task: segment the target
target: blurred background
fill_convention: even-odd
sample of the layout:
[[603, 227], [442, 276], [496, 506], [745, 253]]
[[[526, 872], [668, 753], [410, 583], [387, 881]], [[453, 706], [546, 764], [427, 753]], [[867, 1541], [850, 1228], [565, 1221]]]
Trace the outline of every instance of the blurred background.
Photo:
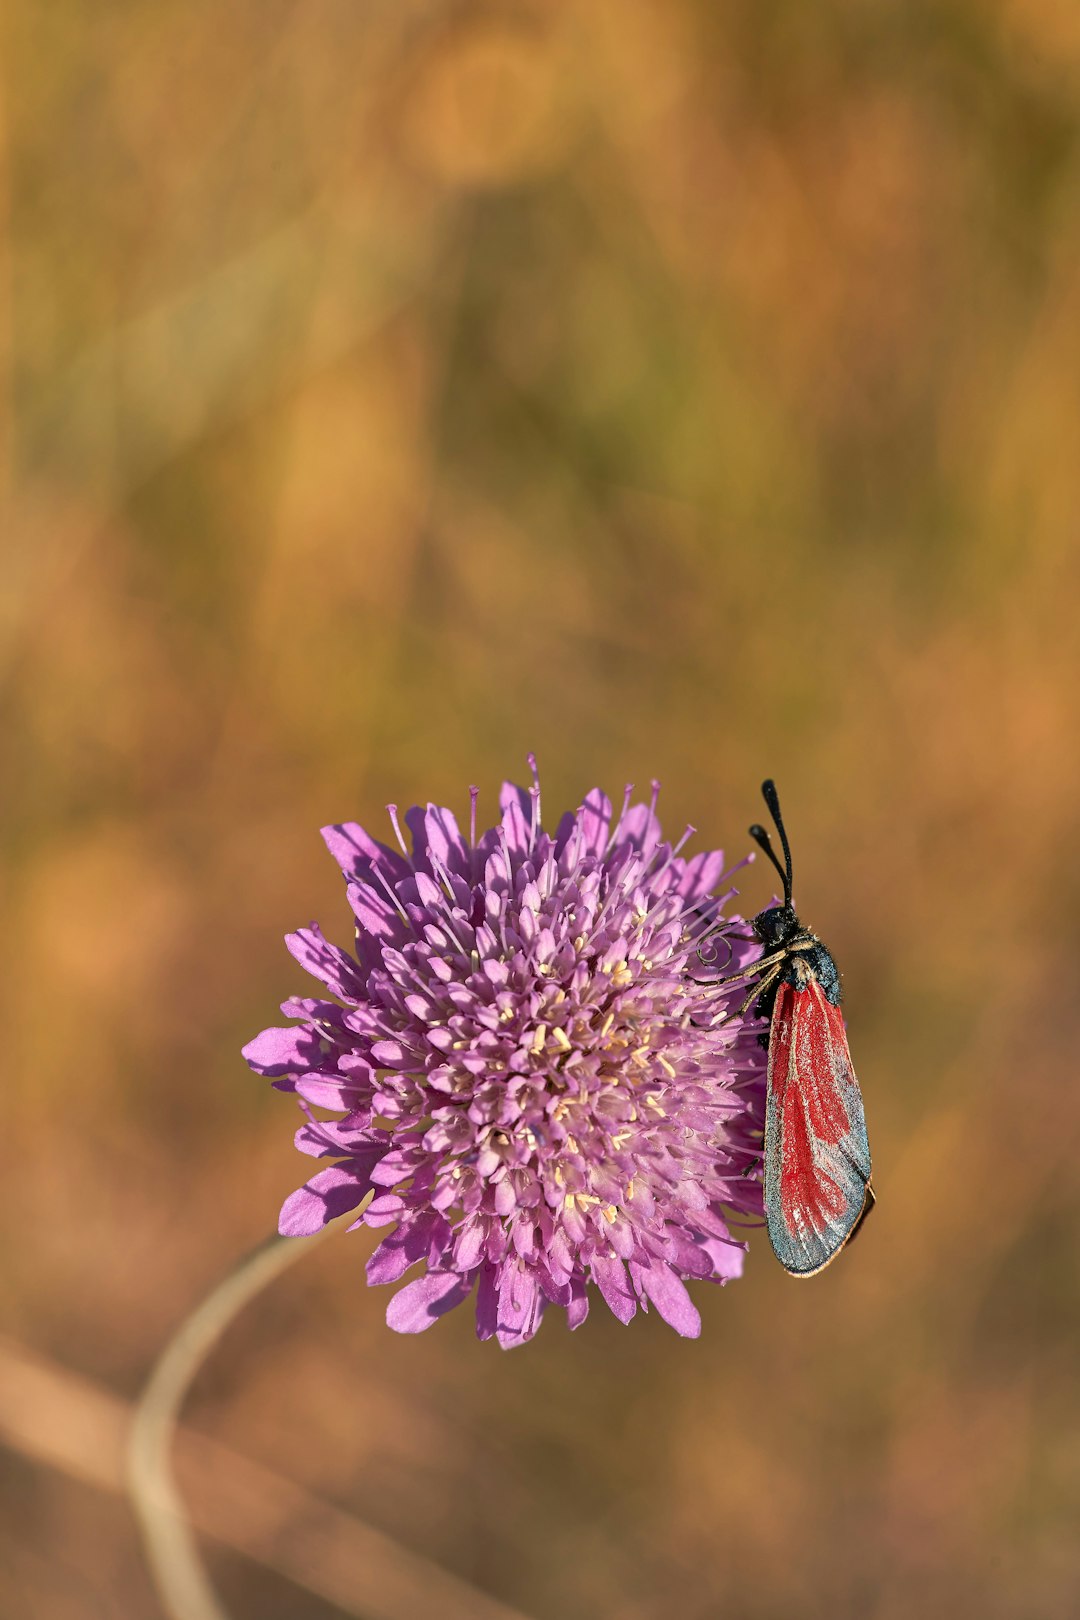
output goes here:
[[[334, 1233], [249, 1307], [206, 1366], [186, 1411], [187, 1495], [229, 1612], [285, 1620], [470, 1615], [485, 1620], [1062, 1615], [1080, 1609], [1080, 1277], [1077, 950], [1077, 594], [1080, 582], [1080, 11], [1054, 0], [778, 0], [556, 0], [476, 6], [429, 0], [159, 0], [152, 4], [11, 1], [3, 23], [6, 87], [0, 148], [0, 406], [4, 1073], [0, 1378], [0, 1613], [43, 1620], [160, 1616], [119, 1479], [126, 1416], [159, 1347], [198, 1298], [274, 1225], [279, 1201], [308, 1172], [292, 1147], [293, 1105], [247, 1071], [238, 1050], [304, 982], [280, 936], [313, 917], [347, 940], [346, 896], [316, 829], [341, 818], [381, 827], [387, 799], [494, 807], [498, 781], [539, 753], [548, 813], [659, 775], [665, 826], [741, 856], [764, 774], [777, 776], [796, 852], [797, 902], [844, 967], [850, 1040], [866, 1097], [880, 1206], [854, 1249], [812, 1284], [787, 1280], [757, 1234], [742, 1283], [694, 1290], [705, 1332], [687, 1344], [653, 1315], [625, 1330], [598, 1308], [573, 1338], [554, 1313], [533, 1345], [512, 1355], [476, 1343], [466, 1310], [416, 1340], [392, 1336], [362, 1274], [370, 1236]], [[761, 863], [743, 876], [750, 911], [773, 892]]]

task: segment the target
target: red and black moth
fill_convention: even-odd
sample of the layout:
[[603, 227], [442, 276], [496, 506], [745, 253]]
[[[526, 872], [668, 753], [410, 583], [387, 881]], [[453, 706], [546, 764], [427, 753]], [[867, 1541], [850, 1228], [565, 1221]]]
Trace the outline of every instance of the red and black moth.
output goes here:
[[753, 933], [764, 949], [757, 960], [720, 983], [753, 977], [757, 980], [742, 1009], [754, 1004], [759, 1017], [769, 1018], [764, 1166], [764, 1200], [768, 1232], [776, 1257], [790, 1274], [805, 1278], [822, 1270], [852, 1238], [874, 1205], [870, 1153], [860, 1090], [852, 1066], [842, 1011], [840, 977], [834, 959], [820, 939], [800, 922], [792, 903], [792, 857], [775, 786], [771, 779], [762, 783], [762, 793], [780, 838], [786, 864], [780, 864], [765, 828], [755, 823], [748, 832], [776, 868], [783, 882], [784, 904], [764, 909], [752, 920]]

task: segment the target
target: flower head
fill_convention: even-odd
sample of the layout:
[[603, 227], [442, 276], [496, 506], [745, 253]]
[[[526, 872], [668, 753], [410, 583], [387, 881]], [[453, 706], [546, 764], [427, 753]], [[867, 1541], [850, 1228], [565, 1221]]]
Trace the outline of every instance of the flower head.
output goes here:
[[744, 1246], [730, 1235], [727, 1212], [760, 1213], [759, 1167], [764, 1085], [758, 1023], [735, 1012], [739, 998], [710, 984], [697, 951], [705, 929], [736, 966], [759, 953], [740, 918], [723, 916], [721, 852], [687, 858], [661, 838], [655, 801], [631, 805], [629, 787], [620, 817], [598, 789], [547, 833], [533, 760], [534, 787], [503, 786], [500, 823], [476, 837], [476, 789], [468, 838], [449, 810], [431, 805], [407, 812], [411, 851], [390, 808], [399, 850], [377, 842], [355, 823], [327, 827], [323, 836], [345, 875], [357, 933], [352, 955], [328, 942], [315, 924], [286, 938], [291, 953], [335, 998], [291, 999], [281, 1009], [298, 1024], [264, 1031], [244, 1049], [251, 1067], [298, 1097], [306, 1118], [295, 1139], [303, 1153], [333, 1161], [287, 1200], [279, 1218], [283, 1234], [306, 1235], [371, 1198], [354, 1224], [391, 1229], [367, 1262], [369, 1283], [396, 1283], [416, 1264], [426, 1269], [392, 1296], [386, 1319], [399, 1332], [419, 1332], [475, 1291], [478, 1335], [510, 1346], [531, 1339], [549, 1305], [564, 1307], [572, 1329], [585, 1319], [591, 1282], [621, 1322], [651, 1304], [681, 1335], [697, 1336], [701, 1323], [683, 1279], [725, 1282], [741, 1273]]

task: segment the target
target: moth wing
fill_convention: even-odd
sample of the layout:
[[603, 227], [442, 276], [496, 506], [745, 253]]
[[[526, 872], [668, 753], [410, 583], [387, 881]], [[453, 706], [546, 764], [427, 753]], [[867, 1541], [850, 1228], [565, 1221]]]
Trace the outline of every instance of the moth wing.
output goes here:
[[815, 976], [800, 988], [782, 980], [774, 1003], [769, 1040], [764, 1155], [764, 1199], [770, 1241], [781, 1264], [793, 1275], [809, 1276], [826, 1266], [847, 1242], [874, 1201], [870, 1186], [871, 1162], [861, 1095], [851, 1062], [842, 1011], [827, 1000]]

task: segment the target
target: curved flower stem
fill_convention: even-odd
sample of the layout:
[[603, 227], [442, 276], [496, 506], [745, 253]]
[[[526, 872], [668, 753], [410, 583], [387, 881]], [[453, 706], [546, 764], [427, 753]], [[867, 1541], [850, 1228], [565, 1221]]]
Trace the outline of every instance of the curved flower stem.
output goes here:
[[242, 1309], [262, 1290], [312, 1247], [311, 1243], [273, 1236], [242, 1260], [184, 1319], [158, 1358], [135, 1409], [127, 1453], [128, 1488], [154, 1583], [169, 1620], [229, 1620], [207, 1577], [170, 1462], [172, 1442], [184, 1400], [204, 1360]]

